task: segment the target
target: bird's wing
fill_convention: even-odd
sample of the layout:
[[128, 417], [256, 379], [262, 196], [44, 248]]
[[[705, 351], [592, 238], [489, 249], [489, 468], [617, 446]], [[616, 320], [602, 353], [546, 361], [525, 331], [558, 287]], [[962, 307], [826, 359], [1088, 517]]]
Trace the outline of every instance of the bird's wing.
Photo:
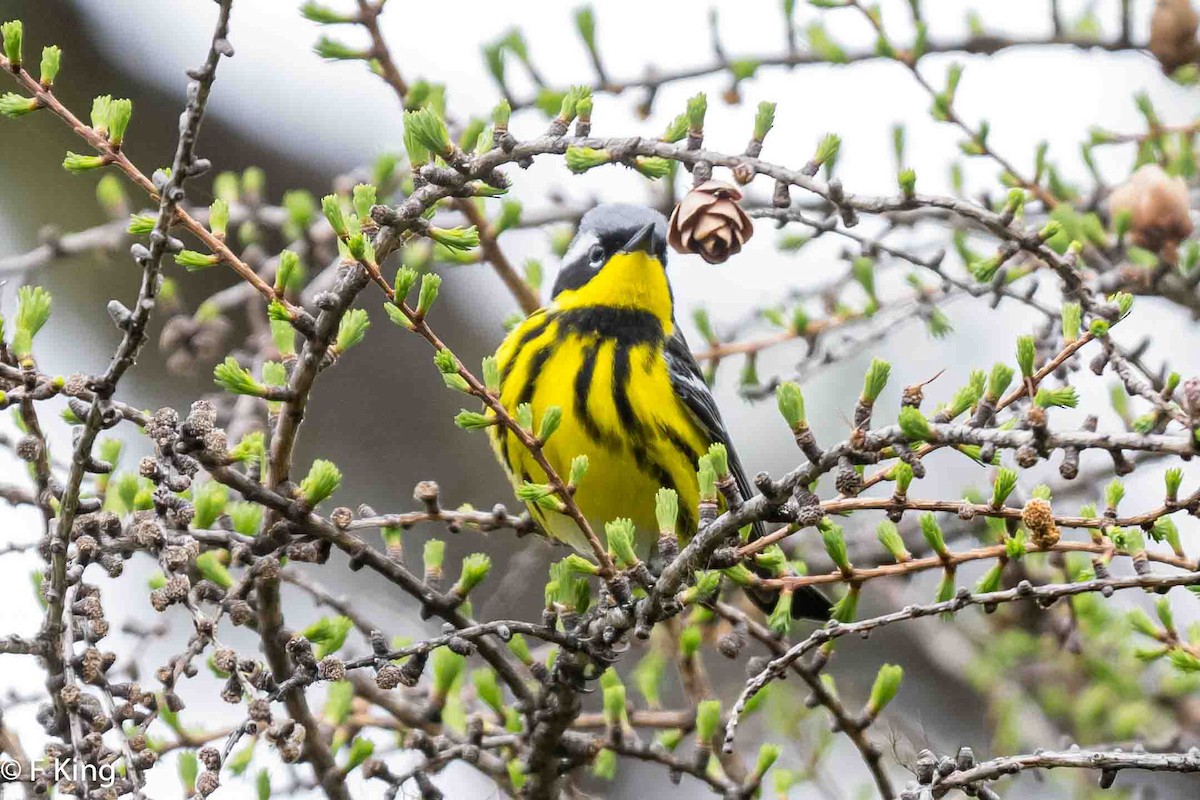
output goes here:
[[[693, 356], [682, 332], [677, 328], [664, 350], [673, 389], [692, 413], [710, 442], [724, 444], [727, 449], [730, 470], [743, 497], [747, 499], [753, 495], [753, 490], [725, 426], [715, 399], [704, 378], [700, 367]], [[757, 538], [765, 533], [761, 522], [756, 522], [752, 538]]]
[[[681, 398], [711, 442], [724, 444], [727, 449], [730, 470], [743, 497], [749, 499], [754, 493], [723, 421], [717, 404], [681, 331], [677, 328], [664, 349], [668, 370], [675, 393]], [[829, 617], [830, 601], [813, 586], [804, 586], [792, 595], [791, 616], [823, 620]], [[748, 591], [751, 599], [766, 613], [770, 613], [776, 603], [778, 591], [759, 588]], [[755, 521], [750, 537], [751, 541], [766, 534], [765, 527], [761, 521]]]

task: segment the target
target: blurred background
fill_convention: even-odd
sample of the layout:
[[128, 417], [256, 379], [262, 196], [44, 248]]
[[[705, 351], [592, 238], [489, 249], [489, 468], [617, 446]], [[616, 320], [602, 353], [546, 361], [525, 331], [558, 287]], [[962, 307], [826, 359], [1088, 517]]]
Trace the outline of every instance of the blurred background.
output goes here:
[[[326, 194], [336, 176], [401, 149], [401, 111], [390, 91], [358, 62], [324, 62], [311, 49], [321, 31], [288, 2], [234, 2], [231, 38], [237, 55], [221, 65], [198, 149], [219, 170], [265, 169], [269, 201], [296, 187]], [[461, 402], [435, 379], [425, 346], [387, 324], [370, 290], [362, 298], [376, 323], [362, 346], [322, 377], [303, 430], [297, 464], [329, 457], [346, 473], [339, 502], [390, 512], [412, 509], [411, 489], [418, 480], [437, 480], [446, 505], [517, 505], [482, 436], [463, 433], [451, 421]], [[649, 120], [635, 114], [640, 95], [596, 97], [595, 135], [657, 134], [699, 89], [710, 93], [706, 143], [717, 150], [740, 151], [760, 99], [779, 102], [775, 127], [763, 157], [800, 166], [828, 131], [843, 137], [838, 173], [850, 192], [892, 193], [896, 182], [890, 127], [907, 125], [908, 157], [925, 192], [948, 192], [960, 133], [929, 118], [929, 98], [901, 65], [873, 61], [857, 65], [766, 69], [742, 85], [743, 104], [728, 107], [716, 100], [728, 83], [723, 76], [671, 84], [659, 93]], [[1131, 95], [1146, 91], [1167, 124], [1191, 121], [1197, 112], [1196, 91], [1171, 84], [1146, 54], [1039, 47], [1007, 50], [993, 57], [929, 57], [921, 69], [938, 86], [951, 59], [966, 64], [957, 103], [967, 120], [989, 119], [993, 147], [1020, 165], [1032, 165], [1036, 143], [1046, 141], [1065, 178], [1088, 184], [1077, 150], [1093, 124], [1122, 132], [1142, 129]], [[24, 19], [27, 49], [57, 42], [65, 52], [56, 94], [82, 117], [98, 93], [131, 97], [135, 111], [126, 151], [146, 172], [171, 160], [188, 68], [205, 52], [216, 9], [208, 1], [5, 0], [0, 17]], [[843, 646], [832, 670], [846, 696], [863, 700], [880, 662], [902, 663], [911, 677], [877, 736], [890, 728], [902, 760], [926, 745], [948, 752], [969, 743], [981, 757], [997, 755], [994, 707], [982, 701], [970, 673], [988, 627], [969, 612], [954, 626], [926, 620]], [[516, 23], [524, 32], [534, 61], [555, 86], [593, 79], [585, 53], [573, 32], [573, 4], [510, 0], [504, 3], [393, 3], [381, 21], [405, 77], [444, 82], [455, 115], [486, 114], [499, 97], [479, 50]], [[900, 388], [946, 371], [932, 391], [947, 396], [974, 369], [1012, 358], [1013, 340], [1036, 322], [1024, 307], [961, 298], [944, 307], [956, 331], [944, 339], [931, 338], [919, 320], [896, 326], [881, 340], [803, 381], [811, 425], [822, 443], [843, 439], [866, 364], [876, 355], [893, 362], [892, 380], [878, 407], [895, 409]], [[81, 145], [55, 118], [39, 113], [18, 121], [0, 120], [0, 265], [60, 233], [86, 229], [107, 220], [94, 195], [96, 176], [73, 176], [59, 167], [65, 151]], [[53, 322], [39, 338], [39, 363], [50, 373], [102, 371], [119, 338], [104, 309], [110, 297], [131, 303], [139, 280], [126, 243], [109, 251], [59, 259], [35, 272], [5, 271], [0, 313], [12, 314], [16, 285], [36, 281], [53, 291]], [[680, 318], [705, 306], [720, 331], [777, 302], [792, 288], [824, 284], [847, 269], [840, 242], [822, 240], [794, 255], [778, 251], [772, 228], [763, 223], [743, 254], [716, 268], [693, 256], [673, 256], [670, 268]], [[654, 3], [611, 0], [597, 6], [599, 47], [613, 76], [635, 79], [651, 66], [676, 67], [711, 62], [706, 5], [680, 0]], [[516, 305], [487, 266], [469, 265], [446, 270], [436, 327], [468, 365], [494, 350]], [[453, 555], [484, 549], [498, 562], [475, 608], [482, 617], [537, 615], [550, 548], [534, 539], [468, 531], [449, 538]], [[576, 178], [552, 158], [525, 172], [510, 171], [527, 212], [606, 200], [652, 201], [645, 181], [626, 170], [600, 169]], [[737, 364], [718, 372], [717, 396], [748, 470], [781, 473], [798, 463], [798, 454], [772, 402], [749, 403], [737, 393]], [[1050, 35], [1047, 2], [1015, 0], [1004, 3], [929, 3], [932, 42], [964, 38], [972, 11], [988, 31], [1020, 38]], [[1137, 312], [1115, 335], [1127, 345], [1152, 332], [1149, 363], [1167, 358], [1187, 378], [1200, 363], [1191, 314], [1163, 302], [1139, 300]], [[165, 354], [151, 343], [122, 387], [121, 398], [142, 408], [180, 407], [212, 389], [210, 364], [199, 364], [193, 377], [168, 373]], [[429, 634], [437, 625], [419, 622], [408, 599], [367, 573], [350, 574], [337, 556], [318, 576], [396, 634]], [[715, 1], [723, 45], [734, 56], [779, 53], [785, 45], [777, 0]], [[35, 555], [0, 558], [0, 633], [33, 634], [41, 617], [29, 583]], [[839, 741], [817, 784], [798, 787], [792, 797], [858, 797], [869, 781], [854, 751]], [[954, 496], [989, 480], [985, 469], [952, 455], [931, 460], [921, 496]], [[695, 786], [671, 787], [660, 770], [631, 766], [594, 792], [608, 797], [693, 797]], [[502, 241], [512, 260], [543, 259], [550, 287], [556, 266], [545, 230], [507, 233]], [[169, 265], [188, 311], [233, 279], [221, 269], [191, 274]], [[936, 576], [910, 586], [870, 587], [860, 613], [931, 597]], [[36, 512], [0, 507], [0, 543], [33, 541], [40, 532]], [[438, 780], [450, 797], [491, 797], [495, 790], [467, 768], [455, 766]], [[874, 39], [858, 14], [825, 14], [830, 34], [848, 46], [870, 47]], [[1065, 19], [1094, 13], [1106, 39], [1116, 36], [1119, 2], [1061, 2]], [[36, 671], [11, 657], [0, 665], [0, 697], [39, 689]], [[1161, 471], [1149, 467], [1129, 477], [1128, 505], [1141, 508], [1160, 498]], [[1154, 786], [1158, 797], [1195, 797], [1200, 782], [1121, 775], [1122, 786]], [[1044, 716], [1017, 717], [1043, 746], [1058, 746], [1072, 729]], [[799, 341], [762, 355], [760, 375], [786, 374], [806, 350]], [[785, 738], [783, 765], [803, 763], [824, 716], [814, 711], [808, 734]], [[1099, 168], [1111, 183], [1122, 180], [1133, 166], [1133, 148], [1107, 148]], [[1023, 797], [1083, 797], [1086, 790], [1068, 781], [1024, 784]], [[32, 706], [24, 703], [5, 715], [32, 748], [40, 741]], [[1107, 378], [1078, 377], [1084, 408], [1107, 408]], [[904, 2], [884, 2], [884, 20], [899, 41], [912, 39]], [[968, 188], [998, 188], [993, 164], [965, 163]], [[287, 595], [288, 622], [297, 628], [319, 615], [304, 597]], [[181, 692], [195, 709], [214, 702], [211, 682], [200, 676]], [[167, 614], [169, 651], [175, 653], [191, 627], [185, 615]], [[128, 606], [144, 606], [144, 580], [128, 577], [105, 592], [128, 593]], [[540, 132], [545, 118], [534, 109], [514, 116], [516, 134]], [[713, 660], [725, 697], [732, 697], [741, 670]], [[1134, 41], [1144, 41], [1152, 2], [1134, 2]], [[70, 429], [54, 420], [49, 433], [52, 451], [66, 458]], [[913, 231], [914, 247], [949, 246], [943, 231]], [[207, 176], [189, 186], [190, 202], [203, 207], [212, 199]], [[233, 721], [237, 708], [202, 707], [214, 726]], [[806, 714], [798, 701], [777, 710], [782, 725]], [[1103, 487], [1076, 484], [1077, 504], [1096, 500]], [[4, 463], [0, 479], [22, 481], [23, 467]], [[134, 559], [125, 574], [149, 576], [154, 565]], [[126, 466], [146, 451], [144, 442], [131, 438]], [[1184, 592], [1178, 615], [1194, 617], [1194, 600]], [[169, 780], [149, 793], [174, 797], [179, 788]], [[356, 784], [356, 796], [378, 797], [379, 787]], [[408, 533], [413, 550], [435, 530]], [[818, 13], [800, 3], [798, 28]], [[847, 532], [873, 541], [873, 523]], [[1084, 456], [1083, 475], [1106, 467]], [[235, 319], [230, 343], [245, 332], [245, 320]], [[1135, 720], [1129, 738], [1154, 732]], [[767, 199], [770, 186], [754, 186], [751, 198]], [[1043, 476], [1064, 496], [1055, 469]], [[142, 658], [148, 670], [159, 664], [154, 651]]]

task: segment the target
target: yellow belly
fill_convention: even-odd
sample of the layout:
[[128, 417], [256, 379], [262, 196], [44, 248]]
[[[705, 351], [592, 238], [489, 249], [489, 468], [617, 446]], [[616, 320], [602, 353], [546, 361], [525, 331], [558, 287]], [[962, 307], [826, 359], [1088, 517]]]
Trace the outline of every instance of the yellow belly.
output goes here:
[[[709, 444], [673, 390], [660, 347], [652, 342], [629, 345], [591, 335], [561, 334], [553, 321], [545, 325], [544, 315], [535, 315], [512, 332], [498, 353], [503, 381], [500, 402], [513, 414], [521, 402], [531, 403], [535, 428], [548, 406], [558, 406], [563, 412], [561, 424], [542, 450], [556, 473], [566, 478], [572, 459], [579, 455], [588, 456], [588, 470], [577, 489], [575, 500], [603, 541], [604, 523], [619, 517], [631, 518], [638, 530], [639, 549], [647, 554], [658, 533], [653, 506], [655, 493], [664, 486], [679, 492], [682, 534], [687, 537], [694, 533], [698, 495], [695, 460]], [[526, 481], [543, 482], [546, 475], [530, 454], [511, 433], [492, 427], [492, 442], [515, 487]], [[549, 534], [587, 553], [590, 549], [573, 521], [567, 516], [533, 506], [530, 511]], [[628, 375], [618, 386], [615, 377]]]

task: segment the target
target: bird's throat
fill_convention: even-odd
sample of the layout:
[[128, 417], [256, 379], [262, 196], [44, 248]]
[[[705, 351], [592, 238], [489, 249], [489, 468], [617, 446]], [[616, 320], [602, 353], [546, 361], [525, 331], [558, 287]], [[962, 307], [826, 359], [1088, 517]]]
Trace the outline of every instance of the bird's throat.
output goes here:
[[639, 311], [651, 314], [661, 323], [664, 335], [669, 337], [673, 332], [673, 304], [671, 290], [662, 264], [655, 256], [642, 252], [615, 254], [594, 277], [580, 288], [561, 292], [555, 299], [555, 305], [562, 310], [599, 306]]

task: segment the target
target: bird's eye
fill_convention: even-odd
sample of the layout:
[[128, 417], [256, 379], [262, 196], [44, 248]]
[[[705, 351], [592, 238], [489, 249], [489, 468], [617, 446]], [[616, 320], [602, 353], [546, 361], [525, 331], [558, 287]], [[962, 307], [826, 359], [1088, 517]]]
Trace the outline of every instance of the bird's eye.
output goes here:
[[590, 248], [588, 257], [589, 261], [589, 266], [595, 270], [600, 269], [605, 262], [605, 250], [601, 245], [597, 244]]

